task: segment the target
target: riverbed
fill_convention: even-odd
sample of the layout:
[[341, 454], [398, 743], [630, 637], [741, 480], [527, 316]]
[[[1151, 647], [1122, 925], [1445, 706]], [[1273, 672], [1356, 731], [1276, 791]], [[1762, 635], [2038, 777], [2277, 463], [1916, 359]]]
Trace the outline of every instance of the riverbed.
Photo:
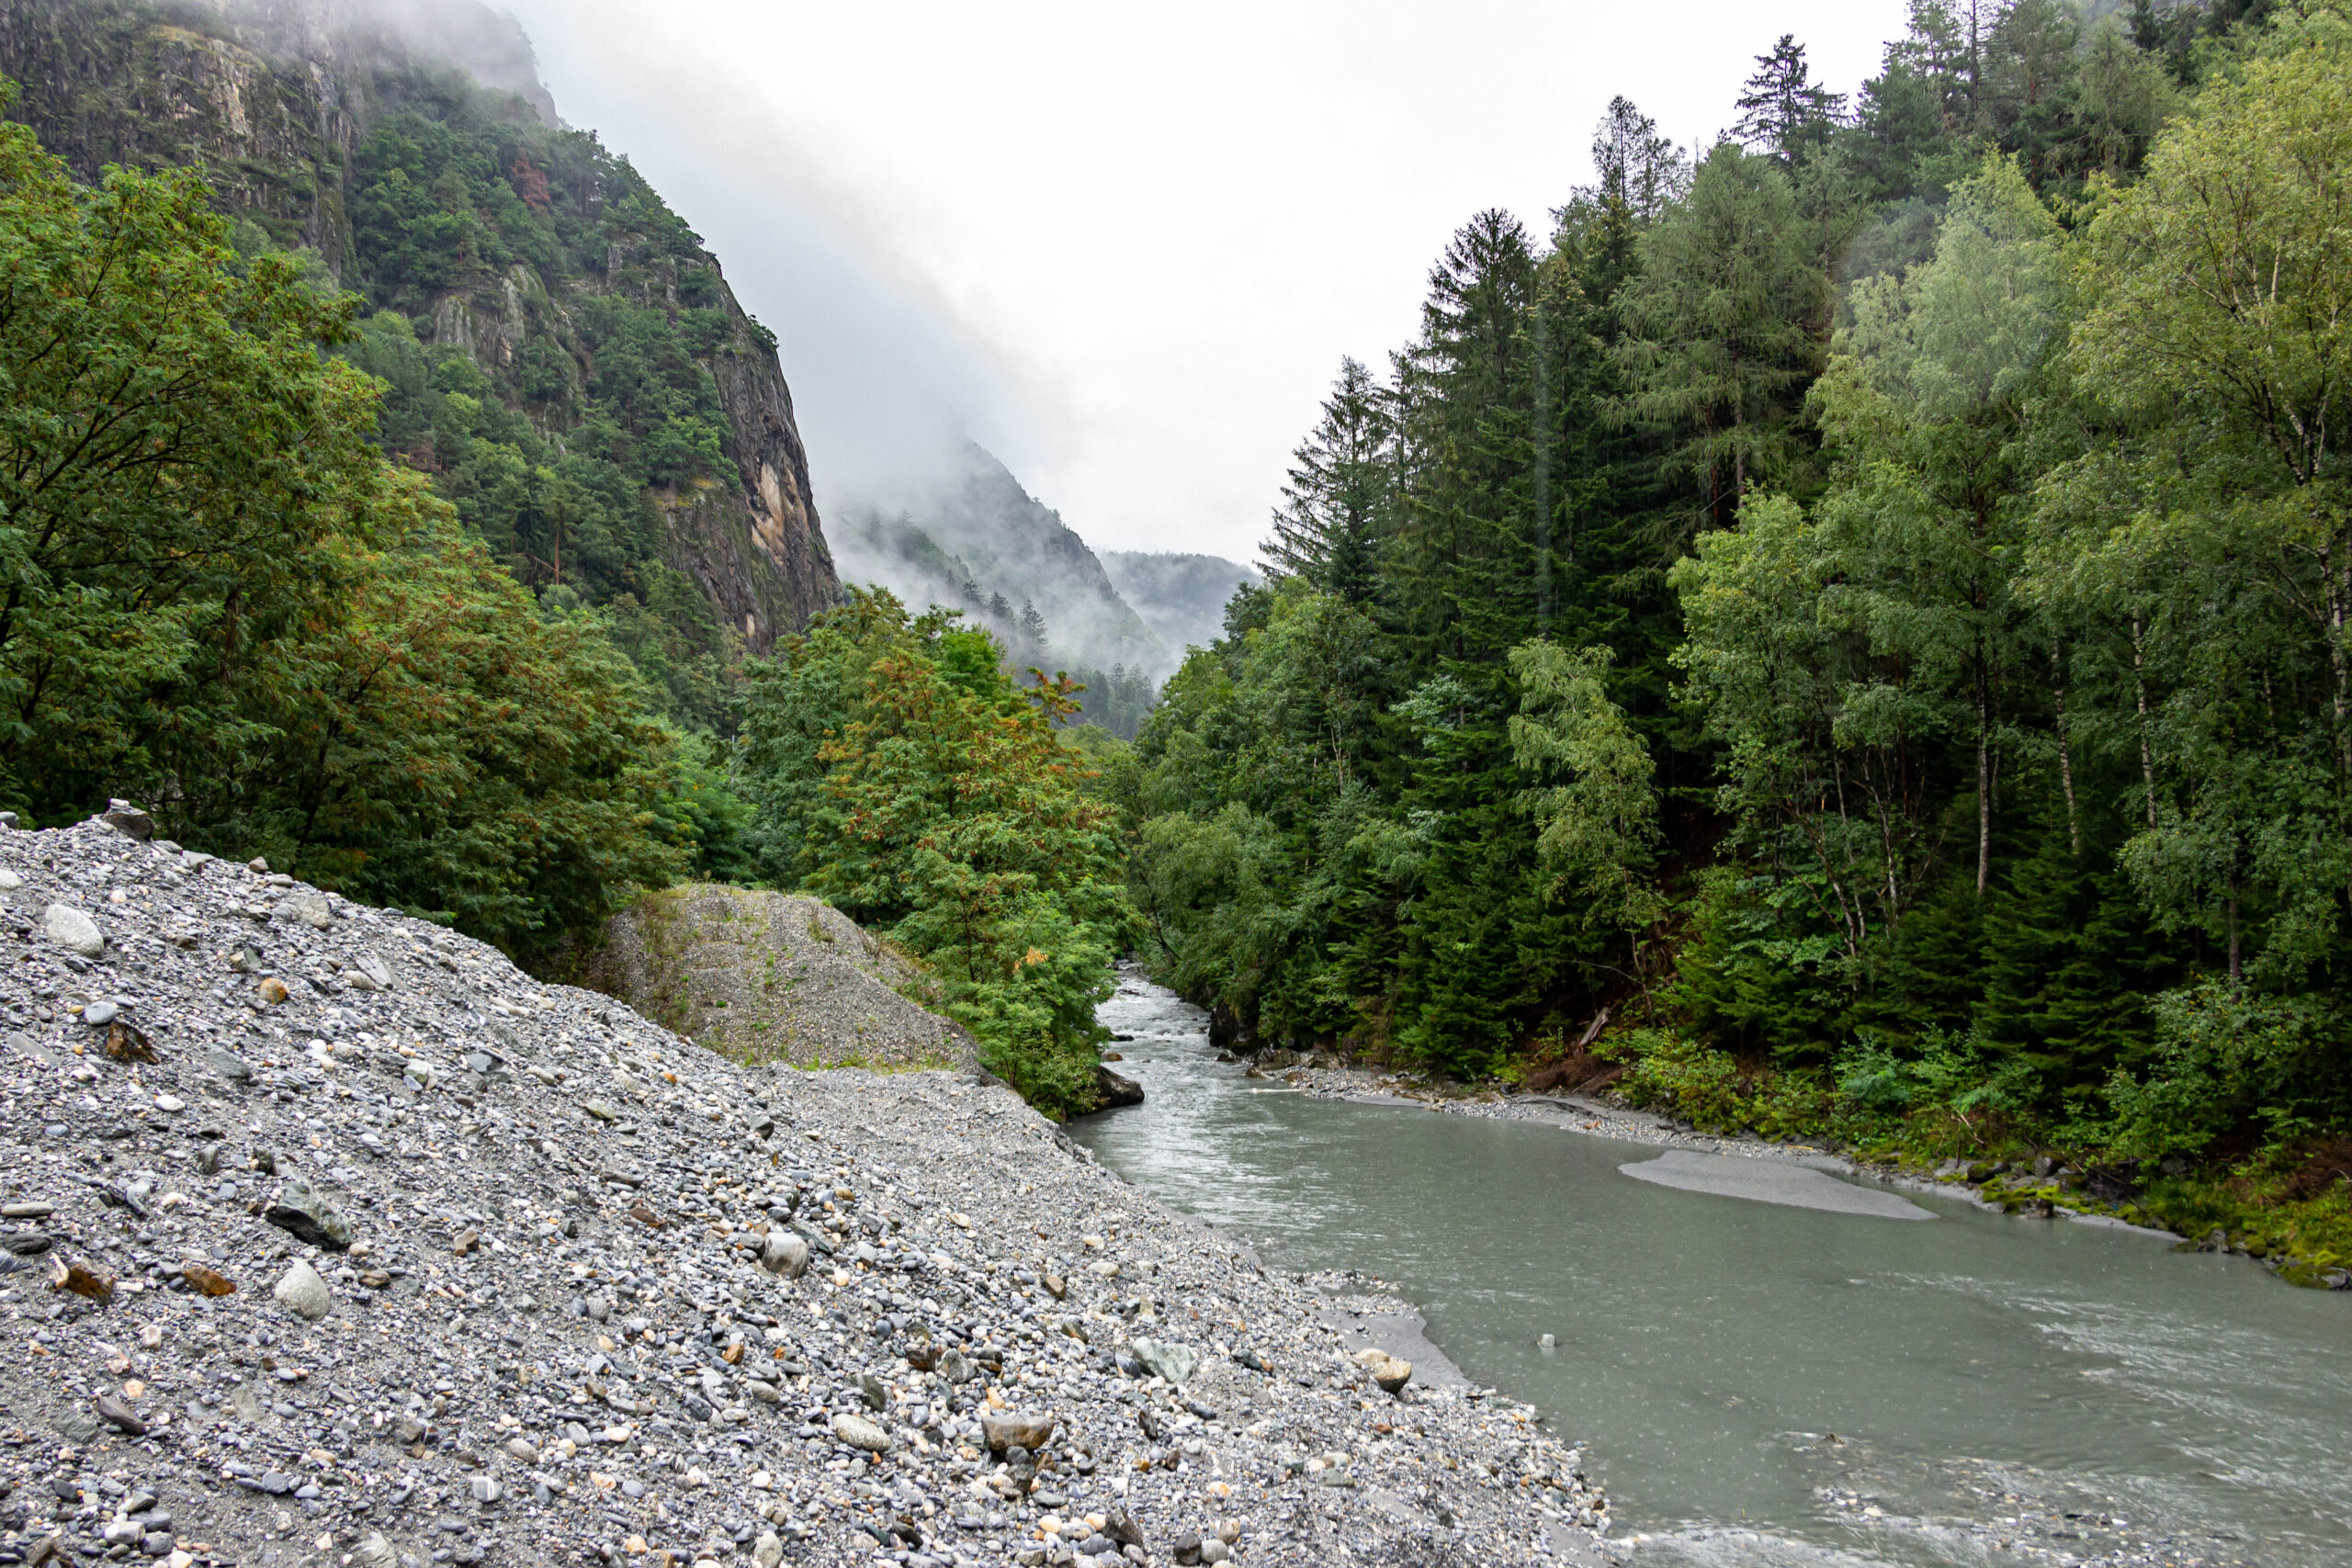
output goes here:
[[1176, 1205], [1250, 1239], [1272, 1268], [1356, 1270], [1387, 1280], [1428, 1316], [1430, 1337], [1473, 1379], [1538, 1404], [1560, 1434], [1586, 1441], [1589, 1469], [1610, 1488], [1621, 1551], [1635, 1563], [1838, 1565], [1983, 1563], [2352, 1564], [2352, 1301], [2280, 1285], [2246, 1260], [2188, 1253], [2123, 1230], [1991, 1213], [1958, 1197], [1902, 1193], [1933, 1220], [1900, 1217], [1889, 1188], [1846, 1177], [1865, 1212], [1763, 1201], [1625, 1175], [1667, 1150], [1554, 1126], [1306, 1097], [1215, 1060], [1202, 1012], [1130, 972], [1102, 1011], [1147, 1102], [1069, 1125], [1105, 1165]]

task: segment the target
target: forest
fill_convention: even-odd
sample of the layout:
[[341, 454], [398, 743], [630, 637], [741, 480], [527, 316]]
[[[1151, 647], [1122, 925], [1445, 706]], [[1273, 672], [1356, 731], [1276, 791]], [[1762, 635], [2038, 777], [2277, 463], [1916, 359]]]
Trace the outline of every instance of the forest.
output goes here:
[[1702, 1125], [1823, 1136], [1936, 1160], [2045, 1147], [2089, 1170], [2229, 1168], [2290, 1226], [2340, 1224], [2352, 1155], [2345, 918], [2352, 880], [2352, 491], [2340, 445], [2352, 398], [2352, 18], [2338, 3], [2108, 7], [1914, 0], [1907, 29], [1850, 104], [1816, 83], [1794, 38], [1761, 56], [1713, 146], [1680, 149], [1619, 97], [1594, 136], [1595, 184], [1573, 191], [1540, 235], [1500, 210], [1474, 215], [1432, 267], [1419, 334], [1379, 367], [1343, 362], [1263, 546], [1270, 580], [1230, 602], [1224, 637], [1172, 677], [1114, 784], [1130, 821], [1130, 888], [1153, 970], [1262, 1044], [1338, 1048], [1470, 1079], [1614, 1089]]
[[[1223, 635], [1152, 694], [1129, 669], [1068, 679], [1045, 668], [1055, 605], [1033, 604], [1010, 638], [862, 590], [756, 660], [659, 550], [662, 498], [712, 473], [721, 435], [710, 357], [746, 332], [693, 232], [593, 136], [534, 127], [427, 82], [356, 152], [345, 276], [215, 207], [197, 172], [119, 170], [80, 185], [22, 124], [0, 125], [0, 803], [36, 825], [134, 795], [179, 840], [458, 925], [544, 966], [643, 887], [689, 875], [815, 889], [933, 964], [996, 1069], [1057, 1114], [1082, 1110], [1113, 959], [1130, 951], [1254, 1047], [1327, 1048], [1471, 1084], [1610, 1089], [1687, 1121], [1937, 1160], [2049, 1150], [2079, 1178], [2143, 1191], [2167, 1224], [2217, 1216], [2351, 1249], [2346, 901], [2352, 895], [2352, 502], [2338, 434], [2352, 412], [2352, 17], [2340, 0], [2115, 7], [1924, 1], [1851, 103], [1821, 86], [1793, 37], [1762, 55], [1713, 146], [1679, 148], [1621, 97], [1593, 138], [1595, 175], [1533, 231], [1507, 212], [1475, 214], [1435, 263], [1418, 335], [1378, 367], [1343, 361]], [[521, 270], [569, 299], [501, 358], [426, 339], [440, 289]]]

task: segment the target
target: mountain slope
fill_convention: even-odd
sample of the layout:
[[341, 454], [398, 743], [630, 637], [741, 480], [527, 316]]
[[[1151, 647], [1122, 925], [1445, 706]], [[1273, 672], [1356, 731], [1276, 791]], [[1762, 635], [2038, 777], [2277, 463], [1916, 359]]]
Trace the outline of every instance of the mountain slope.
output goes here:
[[390, 383], [382, 430], [387, 449], [428, 474], [520, 580], [542, 594], [614, 605], [639, 624], [631, 651], [664, 669], [725, 661], [737, 646], [761, 651], [839, 595], [773, 336], [743, 312], [709, 253], [636, 173], [586, 133], [561, 129], [516, 24], [467, 0], [413, 0], [378, 10], [333, 0], [158, 8], [120, 0], [12, 0], [0, 6], [0, 70], [23, 85], [16, 111], [86, 180], [107, 164], [198, 166], [237, 226], [240, 252], [301, 249], [316, 254], [322, 286], [354, 288], [375, 310], [351, 355]]
[[1214, 556], [1179, 553], [1102, 552], [1102, 564], [1122, 597], [1174, 649], [1206, 645], [1224, 634], [1224, 607], [1239, 586], [1261, 581], [1261, 574], [1252, 567]]
[[1023, 632], [1019, 612], [1032, 605], [1046, 623], [1046, 656], [1060, 668], [1109, 670], [1118, 665], [1166, 674], [1175, 662], [1168, 646], [1120, 595], [1095, 554], [1058, 514], [1030, 495], [999, 460], [978, 446], [967, 445], [959, 468], [895, 512], [867, 506], [843, 508], [837, 518], [835, 547], [844, 580], [880, 582], [917, 609], [933, 604], [960, 609], [998, 633], [1019, 661], [1030, 662], [1035, 638]]

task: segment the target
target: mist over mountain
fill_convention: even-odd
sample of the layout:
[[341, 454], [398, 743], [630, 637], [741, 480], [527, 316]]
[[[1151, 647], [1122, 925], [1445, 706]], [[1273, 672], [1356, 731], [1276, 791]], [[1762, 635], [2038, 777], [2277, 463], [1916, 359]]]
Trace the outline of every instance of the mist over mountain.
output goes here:
[[1239, 586], [1262, 581], [1261, 574], [1250, 566], [1212, 555], [1170, 552], [1107, 552], [1101, 553], [1102, 563], [1120, 595], [1170, 648], [1178, 649], [1205, 646], [1223, 634], [1225, 606]]
[[888, 503], [843, 502], [833, 515], [831, 530], [835, 563], [843, 581], [880, 583], [918, 611], [933, 604], [960, 610], [998, 635], [1016, 665], [1105, 671], [1119, 667], [1164, 676], [1176, 663], [1175, 649], [1122, 597], [1100, 558], [1058, 514], [1031, 495], [1000, 460], [978, 445], [965, 443], [954, 466]]

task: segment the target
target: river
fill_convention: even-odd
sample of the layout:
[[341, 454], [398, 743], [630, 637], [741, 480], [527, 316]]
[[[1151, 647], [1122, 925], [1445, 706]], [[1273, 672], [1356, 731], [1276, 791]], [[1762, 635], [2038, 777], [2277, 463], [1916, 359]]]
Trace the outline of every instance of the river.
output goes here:
[[1587, 1442], [1587, 1470], [1609, 1488], [1620, 1548], [1636, 1563], [1807, 1568], [2128, 1561], [2222, 1565], [2352, 1564], [2352, 1297], [2283, 1287], [2245, 1259], [2183, 1253], [2133, 1232], [1992, 1213], [1942, 1195], [1911, 1195], [1937, 1217], [1930, 1224], [1770, 1204], [1631, 1180], [1618, 1168], [1658, 1156], [1657, 1147], [1542, 1125], [1307, 1098], [1215, 1062], [1203, 1012], [1129, 972], [1099, 1015], [1116, 1032], [1146, 1103], [1071, 1123], [1069, 1134], [1131, 1181], [1254, 1244], [1270, 1267], [1356, 1269], [1386, 1280], [1427, 1314], [1431, 1338], [1472, 1378], [1541, 1406], [1557, 1434]]

